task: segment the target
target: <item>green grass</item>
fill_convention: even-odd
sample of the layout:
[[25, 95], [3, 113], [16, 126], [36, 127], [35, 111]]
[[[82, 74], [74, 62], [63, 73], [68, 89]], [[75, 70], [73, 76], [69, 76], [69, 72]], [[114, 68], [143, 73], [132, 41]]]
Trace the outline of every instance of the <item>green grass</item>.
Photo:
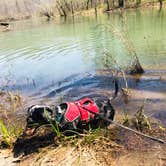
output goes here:
[[12, 146], [16, 139], [22, 132], [23, 128], [22, 129], [22, 124], [17, 122], [18, 121], [13, 119], [15, 118], [11, 118], [15, 113], [17, 110], [22, 104], [22, 99], [20, 95], [19, 94], [15, 94], [10, 92], [1, 91], [0, 94], [1, 105], [0, 106], [0, 139], [1, 147], [5, 146], [9, 147], [13, 147]]
[[2, 149], [4, 147], [9, 147], [9, 148], [13, 146], [14, 143], [18, 136], [22, 133], [23, 129], [23, 128], [18, 125], [14, 125], [10, 122], [7, 126], [2, 119], [1, 121], [0, 119], [0, 130], [1, 138], [0, 140]]

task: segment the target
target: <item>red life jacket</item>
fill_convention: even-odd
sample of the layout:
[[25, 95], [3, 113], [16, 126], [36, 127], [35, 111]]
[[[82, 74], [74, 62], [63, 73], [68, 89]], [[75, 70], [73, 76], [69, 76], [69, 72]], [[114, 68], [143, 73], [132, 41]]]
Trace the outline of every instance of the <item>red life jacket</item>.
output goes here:
[[77, 119], [80, 118], [82, 122], [83, 121], [89, 122], [89, 120], [94, 118], [95, 114], [98, 114], [99, 112], [99, 110], [95, 103], [92, 99], [88, 98], [84, 98], [78, 101], [73, 102], [69, 102], [65, 103], [67, 104], [67, 109], [64, 115], [67, 121], [72, 122]]

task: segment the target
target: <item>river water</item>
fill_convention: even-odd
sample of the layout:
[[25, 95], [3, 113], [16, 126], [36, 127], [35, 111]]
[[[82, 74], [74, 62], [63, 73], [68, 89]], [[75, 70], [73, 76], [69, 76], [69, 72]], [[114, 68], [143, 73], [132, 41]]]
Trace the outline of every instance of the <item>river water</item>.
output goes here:
[[[31, 103], [48, 103], [63, 98], [66, 100], [75, 99], [86, 96], [95, 96], [100, 95], [107, 96], [112, 95], [113, 86], [111, 73], [109, 71], [110, 68], [119, 66], [123, 68], [127, 67], [131, 63], [130, 49], [136, 52], [141, 64], [145, 70], [145, 74], [136, 79], [129, 79], [129, 87], [139, 92], [138, 97], [149, 99], [149, 105], [155, 102], [161, 105], [154, 105], [154, 110], [164, 110], [165, 105], [166, 79], [166, 36], [165, 32], [166, 28], [166, 10], [159, 11], [156, 9], [149, 9], [144, 11], [136, 10], [106, 14], [100, 14], [97, 16], [83, 16], [79, 17], [48, 21], [44, 19], [36, 20], [36, 19], [13, 22], [11, 24], [11, 31], [0, 33], [0, 80], [1, 90], [8, 90], [16, 91], [23, 95], [27, 95]], [[118, 65], [113, 64], [113, 60], [117, 61]], [[146, 92], [144, 96], [141, 95], [142, 91]], [[137, 103], [136, 98], [132, 102]], [[124, 44], [127, 42], [129, 47]]]

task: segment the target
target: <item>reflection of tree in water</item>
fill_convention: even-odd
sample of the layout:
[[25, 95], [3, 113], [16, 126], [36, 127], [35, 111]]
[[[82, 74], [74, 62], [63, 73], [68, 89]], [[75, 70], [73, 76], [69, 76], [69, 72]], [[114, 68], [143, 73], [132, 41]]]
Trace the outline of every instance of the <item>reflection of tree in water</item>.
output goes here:
[[[123, 52], [120, 56], [124, 53], [124, 54], [129, 56], [130, 58], [130, 66], [129, 66], [132, 73], [136, 73], [137, 72], [142, 73], [143, 71], [143, 70], [139, 62], [139, 60], [135, 49], [133, 43], [130, 39], [128, 33], [128, 32], [126, 29], [127, 26], [126, 21], [126, 17], [121, 13], [119, 18], [118, 23], [114, 24], [113, 22], [110, 24], [111, 23], [101, 24], [96, 27], [101, 29], [99, 34], [101, 39], [104, 39], [111, 40], [112, 43], [111, 48], [115, 48], [113, 47], [116, 46], [116, 50], [110, 49], [110, 43], [107, 41], [107, 43], [100, 43], [106, 51], [113, 55], [113, 56], [109, 57], [108, 54], [106, 55], [107, 54], [101, 55], [105, 57], [101, 57], [96, 59], [100, 66], [105, 68], [105, 67], [109, 68], [111, 64], [112, 67], [112, 62], [114, 62], [116, 61], [113, 61], [112, 57], [117, 57], [117, 54], [119, 50], [123, 51]], [[101, 54], [103, 54], [102, 52], [104, 51], [102, 48]], [[100, 40], [105, 42], [106, 42], [106, 40]], [[113, 42], [114, 40], [115, 44]]]

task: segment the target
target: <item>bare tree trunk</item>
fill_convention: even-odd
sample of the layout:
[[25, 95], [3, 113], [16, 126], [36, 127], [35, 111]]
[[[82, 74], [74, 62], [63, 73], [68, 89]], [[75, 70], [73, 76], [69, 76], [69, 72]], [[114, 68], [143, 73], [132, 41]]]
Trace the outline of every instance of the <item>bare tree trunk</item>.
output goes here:
[[70, 11], [71, 11], [69, 4], [65, 1], [67, 0], [64, 0], [64, 4], [69, 12]]
[[63, 16], [62, 12], [58, 5], [56, 5], [58, 11], [61, 17], [62, 16]]
[[107, 7], [106, 11], [110, 11], [110, 4], [109, 0], [106, 0]]
[[118, 1], [119, 7], [122, 7], [123, 9], [125, 0], [120, 0]]
[[114, 9], [115, 7], [115, 0], [112, 0], [112, 5]]
[[160, 6], [160, 11], [162, 9], [163, 1], [164, 0], [159, 0]]
[[16, 4], [17, 12], [20, 13], [21, 13], [21, 11], [18, 3], [17, 0], [16, 0]]
[[136, 0], [136, 6], [139, 6], [141, 4], [141, 0]]
[[74, 8], [72, 0], [71, 2], [71, 10], [73, 16], [74, 14]]
[[61, 3], [58, 1], [57, 2], [57, 3], [59, 7], [59, 8], [61, 11], [61, 13], [63, 13], [61, 16], [67, 17], [67, 14]]
[[87, 0], [86, 7], [87, 11], [89, 8], [89, 0]]
[[32, 15], [29, 7], [28, 6], [28, 2], [24, 0], [24, 2], [23, 0], [26, 12], [28, 12], [28, 15], [31, 16]]
[[66, 11], [65, 10], [62, 6], [62, 4], [60, 7], [63, 13], [63, 16], [66, 17], [67, 17]]
[[93, 6], [93, 0], [90, 0], [91, 5], [91, 9]]
[[95, 14], [97, 14], [97, 4], [96, 0], [92, 0], [94, 1], [94, 4]]

